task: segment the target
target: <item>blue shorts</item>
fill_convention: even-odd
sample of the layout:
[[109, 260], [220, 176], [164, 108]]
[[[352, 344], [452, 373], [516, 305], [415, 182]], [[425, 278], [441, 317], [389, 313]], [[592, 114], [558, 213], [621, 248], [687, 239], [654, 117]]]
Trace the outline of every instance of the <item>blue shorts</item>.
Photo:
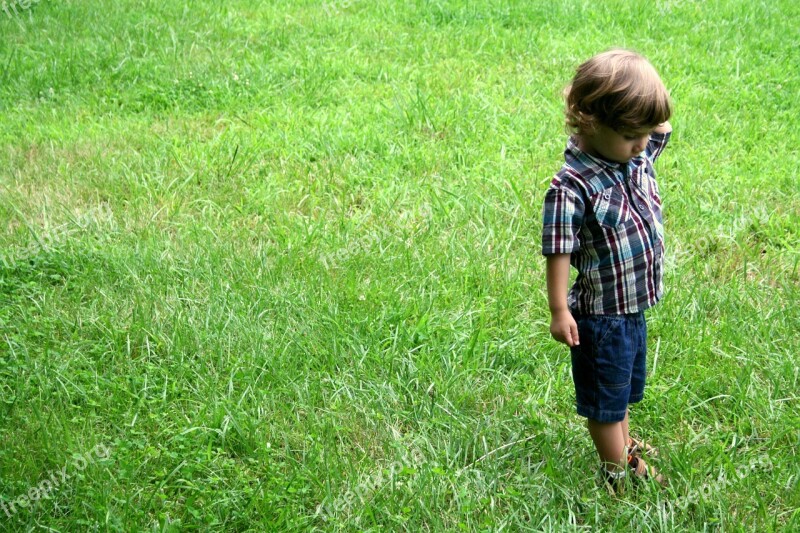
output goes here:
[[607, 423], [622, 421], [626, 414], [628, 405], [642, 400], [645, 388], [647, 327], [643, 312], [624, 315], [574, 315], [578, 328], [580, 345], [571, 348], [572, 372], [576, 393], [577, 414], [595, 421]]

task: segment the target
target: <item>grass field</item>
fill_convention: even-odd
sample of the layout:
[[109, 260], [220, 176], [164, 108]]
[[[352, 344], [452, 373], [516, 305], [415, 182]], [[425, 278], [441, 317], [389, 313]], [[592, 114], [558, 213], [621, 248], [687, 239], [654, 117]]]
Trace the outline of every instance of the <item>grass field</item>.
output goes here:
[[[257, 1], [0, 1], [0, 529], [77, 531], [290, 530], [518, 531], [523, 530], [800, 530], [800, 341], [800, 147], [799, 5], [792, 1], [498, 1]], [[664, 200], [668, 252], [665, 299], [648, 313], [650, 342], [647, 397], [632, 412], [632, 428], [663, 451], [655, 463], [671, 482], [614, 500], [595, 481], [598, 462], [582, 420], [575, 414], [568, 350], [550, 339], [539, 221], [544, 190], [563, 160], [564, 135], [560, 92], [582, 60], [613, 45], [634, 48], [652, 60], [675, 98], [672, 144], [657, 165]]]

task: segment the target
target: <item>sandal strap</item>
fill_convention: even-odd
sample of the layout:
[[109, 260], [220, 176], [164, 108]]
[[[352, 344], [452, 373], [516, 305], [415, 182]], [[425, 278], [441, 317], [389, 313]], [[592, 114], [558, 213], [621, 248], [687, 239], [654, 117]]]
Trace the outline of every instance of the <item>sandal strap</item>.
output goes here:
[[628, 465], [631, 469], [634, 476], [641, 479], [652, 479], [663, 485], [665, 484], [665, 477], [657, 471], [654, 467], [648, 465], [641, 457], [630, 455], [628, 457]]
[[629, 437], [628, 446], [629, 454], [639, 456], [641, 456], [644, 451], [647, 455], [658, 456], [658, 451], [656, 447], [651, 446], [645, 442]]

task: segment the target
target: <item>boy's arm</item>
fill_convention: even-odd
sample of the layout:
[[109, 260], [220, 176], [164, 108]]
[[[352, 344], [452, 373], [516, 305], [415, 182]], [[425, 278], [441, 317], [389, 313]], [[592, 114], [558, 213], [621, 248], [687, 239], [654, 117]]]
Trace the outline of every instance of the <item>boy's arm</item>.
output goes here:
[[550, 331], [553, 338], [572, 347], [579, 344], [578, 331], [577, 325], [567, 305], [567, 287], [569, 280], [570, 254], [547, 255], [547, 263], [546, 270], [548, 301], [551, 314], [551, 322]]
[[651, 162], [654, 163], [663, 151], [667, 145], [670, 135], [672, 131], [672, 127], [668, 120], [653, 129], [653, 133], [656, 134], [655, 138], [651, 136], [646, 149], [646, 155]]
[[659, 124], [652, 132], [662, 134], [669, 133], [673, 130], [672, 129], [671, 124], [667, 121], [666, 122]]

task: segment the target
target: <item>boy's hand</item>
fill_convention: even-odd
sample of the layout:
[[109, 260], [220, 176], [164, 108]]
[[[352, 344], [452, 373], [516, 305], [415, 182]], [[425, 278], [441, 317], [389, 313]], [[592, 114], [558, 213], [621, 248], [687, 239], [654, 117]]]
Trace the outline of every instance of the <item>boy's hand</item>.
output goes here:
[[552, 314], [551, 319], [550, 332], [554, 339], [558, 341], [566, 344], [570, 347], [579, 345], [578, 329], [577, 324], [572, 315], [568, 310], [564, 310]]
[[572, 347], [579, 344], [578, 331], [577, 325], [568, 307], [566, 287], [568, 282], [570, 265], [570, 254], [554, 254], [547, 257], [546, 276], [547, 280], [548, 302], [551, 315], [551, 322], [550, 331], [553, 338]]

